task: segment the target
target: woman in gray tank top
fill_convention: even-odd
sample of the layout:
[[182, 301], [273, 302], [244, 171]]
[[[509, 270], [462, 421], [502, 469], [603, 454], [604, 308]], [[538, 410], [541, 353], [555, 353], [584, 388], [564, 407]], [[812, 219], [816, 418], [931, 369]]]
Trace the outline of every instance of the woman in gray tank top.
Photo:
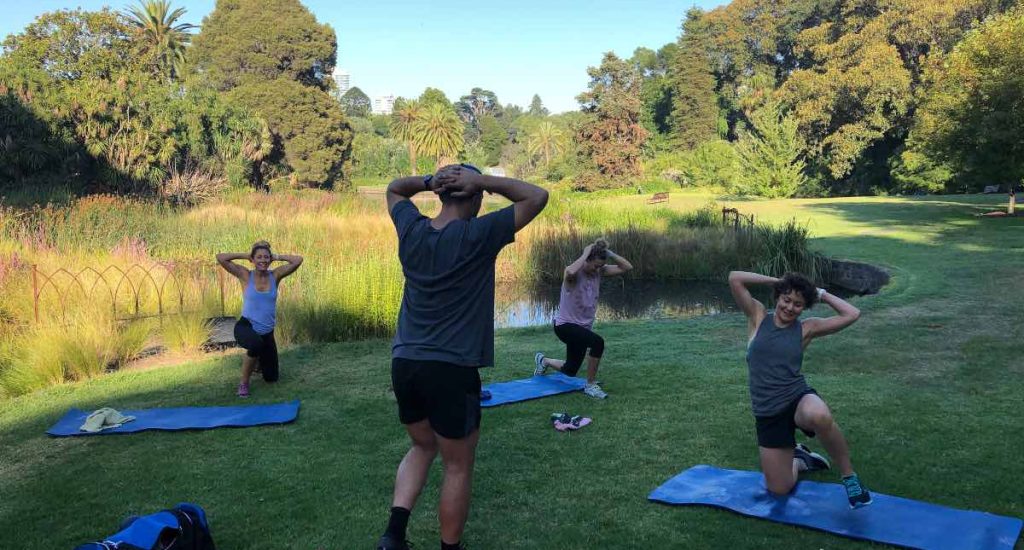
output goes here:
[[[729, 274], [729, 283], [734, 298], [748, 320], [747, 356], [751, 402], [756, 423], [761, 465], [768, 491], [780, 495], [788, 494], [797, 482], [799, 472], [831, 468], [823, 456], [796, 442], [794, 435], [797, 428], [812, 438], [816, 435], [839, 468], [851, 508], [857, 508], [871, 503], [870, 494], [854, 472], [847, 443], [828, 406], [806, 382], [801, 372], [803, 351], [813, 339], [835, 333], [849, 326], [859, 318], [860, 310], [842, 299], [816, 287], [801, 274], [789, 273], [781, 279], [753, 273], [734, 271]], [[772, 285], [776, 305], [772, 312], [767, 311], [764, 305], [753, 297], [746, 286], [755, 284]], [[800, 319], [801, 314], [820, 300], [833, 308], [838, 315], [825, 318]]]

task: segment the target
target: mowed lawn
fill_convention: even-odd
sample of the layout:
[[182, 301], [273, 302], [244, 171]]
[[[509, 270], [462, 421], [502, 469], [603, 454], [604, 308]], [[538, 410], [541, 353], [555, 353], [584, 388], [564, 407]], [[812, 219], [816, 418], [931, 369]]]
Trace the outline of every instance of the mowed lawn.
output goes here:
[[[233, 405], [239, 358], [237, 353], [159, 369], [121, 372], [88, 383], [62, 386], [0, 403], [0, 549], [60, 549], [111, 534], [126, 515], [152, 512], [186, 500], [206, 507], [219, 549], [370, 549], [386, 523], [395, 468], [408, 445], [390, 391], [388, 340], [296, 347], [282, 353], [282, 382], [272, 387], [255, 382], [250, 404], [302, 399], [298, 421], [287, 426], [80, 438], [51, 439], [43, 432], [68, 409]], [[842, 333], [814, 343], [804, 358], [807, 378], [831, 405], [851, 444], [855, 467], [871, 490], [946, 505], [1024, 518], [1020, 462], [1024, 452], [1024, 368], [1020, 351], [1024, 345], [1024, 219], [981, 218], [975, 214], [1003, 206], [1004, 197], [942, 197], [728, 202], [765, 220], [797, 219], [809, 223], [816, 248], [827, 254], [884, 265], [894, 276], [881, 295], [854, 299], [863, 312], [860, 321]], [[745, 320], [737, 313], [681, 321], [637, 321], [598, 325], [608, 345], [600, 377], [611, 396], [603, 403], [575, 394], [485, 410], [471, 513], [464, 540], [474, 549], [718, 548], [868, 548], [870, 544], [703, 508], [666, 507], [645, 501], [649, 491], [695, 463], [756, 470], [757, 453], [747, 393], [744, 356]], [[484, 372], [487, 382], [529, 376], [535, 350], [558, 355], [562, 348], [548, 327], [498, 332], [495, 367]], [[410, 524], [410, 538], [421, 548], [437, 548], [436, 506], [439, 471], [437, 467]], [[558, 410], [591, 416], [595, 423], [578, 433], [557, 433], [548, 424], [548, 415]], [[704, 204], [706, 197], [679, 194], [665, 207], [683, 209]], [[836, 482], [837, 476], [825, 473], [809, 478]]]

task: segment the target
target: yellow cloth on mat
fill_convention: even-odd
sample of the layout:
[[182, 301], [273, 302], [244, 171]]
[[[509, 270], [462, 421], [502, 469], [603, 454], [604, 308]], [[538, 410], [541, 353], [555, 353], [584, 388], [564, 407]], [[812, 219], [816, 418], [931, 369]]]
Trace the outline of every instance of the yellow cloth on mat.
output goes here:
[[93, 433], [108, 429], [116, 428], [128, 422], [135, 420], [134, 416], [126, 416], [111, 408], [101, 408], [90, 414], [79, 430], [82, 431]]

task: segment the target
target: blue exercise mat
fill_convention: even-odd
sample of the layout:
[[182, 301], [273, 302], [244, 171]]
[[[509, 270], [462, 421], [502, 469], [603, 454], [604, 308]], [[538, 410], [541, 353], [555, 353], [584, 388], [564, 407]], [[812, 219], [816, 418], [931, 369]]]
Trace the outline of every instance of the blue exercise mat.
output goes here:
[[118, 411], [127, 416], [135, 416], [135, 420], [118, 427], [93, 433], [80, 431], [82, 425], [91, 412], [74, 409], [69, 410], [47, 433], [52, 436], [78, 436], [133, 433], [148, 430], [159, 430], [172, 431], [198, 429], [197, 430], [225, 427], [240, 427], [287, 423], [292, 421], [297, 417], [300, 402], [296, 400], [291, 402], [265, 405], [210, 407], [162, 408]]
[[491, 399], [481, 401], [482, 407], [492, 407], [500, 405], [545, 397], [570, 392], [582, 390], [586, 383], [584, 379], [574, 377], [570, 377], [560, 373], [554, 373], [549, 375], [535, 376], [525, 379], [487, 384], [483, 389], [491, 393]]
[[800, 480], [791, 495], [776, 497], [768, 494], [762, 473], [722, 469], [705, 465], [697, 465], [672, 478], [649, 495], [649, 500], [667, 504], [688, 505], [704, 505], [723, 508], [748, 516], [820, 530], [848, 537], [925, 550], [1012, 550], [1022, 529], [1022, 520], [981, 512], [955, 509], [872, 492], [873, 503], [867, 507], [850, 510], [843, 485]]

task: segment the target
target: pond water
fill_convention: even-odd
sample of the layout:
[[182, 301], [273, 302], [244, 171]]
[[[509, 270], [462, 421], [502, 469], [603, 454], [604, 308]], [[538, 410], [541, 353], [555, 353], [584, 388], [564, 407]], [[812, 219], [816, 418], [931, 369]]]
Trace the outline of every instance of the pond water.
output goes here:
[[[692, 281], [655, 282], [620, 279], [610, 279], [602, 282], [597, 313], [598, 321], [634, 319], [673, 319], [694, 317], [736, 310], [727, 284]], [[550, 325], [557, 311], [560, 290], [558, 286], [531, 287], [513, 284], [499, 284], [496, 289], [495, 318], [495, 327], [500, 328]]]
[[[640, 281], [617, 278], [604, 280], [602, 284], [597, 313], [597, 321], [640, 319], [681, 319], [734, 311], [738, 311], [727, 284], [699, 281]], [[495, 328], [505, 328], [550, 325], [557, 310], [560, 290], [558, 286], [529, 287], [523, 284], [497, 284], [495, 300]], [[772, 302], [769, 288], [755, 289], [755, 297], [770, 307]], [[846, 293], [836, 292], [840, 297]]]

